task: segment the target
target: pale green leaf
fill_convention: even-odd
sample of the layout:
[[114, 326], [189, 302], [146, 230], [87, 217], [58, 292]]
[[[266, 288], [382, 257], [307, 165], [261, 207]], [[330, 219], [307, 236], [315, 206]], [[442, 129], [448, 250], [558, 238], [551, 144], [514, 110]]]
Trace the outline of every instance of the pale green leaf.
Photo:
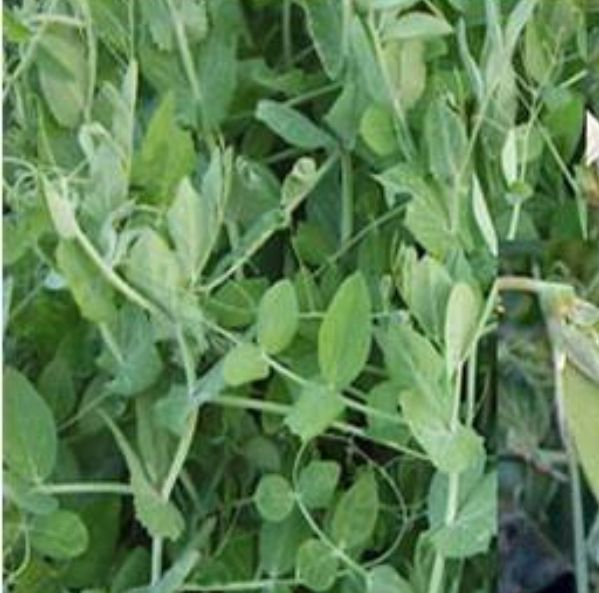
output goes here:
[[194, 188], [189, 178], [185, 178], [178, 186], [175, 198], [167, 213], [169, 232], [176, 249], [176, 253], [182, 270], [187, 279], [194, 281], [201, 270], [201, 264], [205, 261], [214, 242], [218, 227], [217, 214], [215, 206], [210, 196], [200, 195]]
[[516, 128], [510, 128], [507, 133], [501, 153], [501, 164], [504, 177], [508, 186], [514, 184], [518, 179], [518, 163]]
[[313, 460], [300, 472], [298, 484], [298, 493], [304, 505], [308, 508], [326, 508], [332, 499], [340, 478], [341, 470], [339, 464], [334, 461], [329, 461]]
[[447, 35], [452, 33], [453, 29], [449, 23], [440, 17], [428, 13], [415, 11], [403, 16], [389, 26], [385, 33], [386, 39], [397, 39], [402, 40], [418, 38], [428, 38]]
[[69, 128], [73, 128], [81, 121], [87, 100], [88, 86], [88, 71], [85, 46], [83, 39], [73, 29], [56, 24], [52, 24], [41, 30], [35, 58], [41, 90], [53, 116], [60, 125]]
[[223, 373], [224, 379], [227, 384], [233, 386], [237, 386], [266, 378], [269, 373], [269, 366], [260, 349], [252, 343], [243, 343], [236, 346], [228, 352], [224, 360]]
[[315, 384], [307, 386], [300, 394], [299, 398], [285, 419], [285, 422], [292, 432], [297, 435], [305, 442], [310, 440], [325, 432], [327, 428], [337, 420], [344, 410], [344, 404], [339, 395], [325, 386]]
[[43, 178], [43, 188], [51, 218], [58, 235], [64, 239], [72, 239], [76, 237], [79, 229], [75, 215], [74, 206], [69, 202], [68, 198], [60, 194], [53, 183], [49, 182], [46, 178]]
[[74, 558], [84, 553], [89, 544], [89, 536], [87, 528], [76, 513], [65, 510], [58, 510], [46, 515], [38, 515], [33, 519], [29, 528], [29, 535], [31, 539], [31, 545], [36, 551], [53, 559], [64, 560]]
[[432, 531], [431, 537], [433, 544], [438, 552], [448, 558], [465, 558], [488, 550], [491, 539], [496, 532], [497, 526], [497, 474], [493, 472], [483, 476], [469, 492], [467, 496], [460, 500], [456, 516], [451, 524], [444, 524]]
[[113, 291], [95, 265], [89, 258], [77, 242], [73, 240], [61, 240], [58, 245], [56, 255], [59, 270], [65, 278], [73, 296], [83, 316], [91, 321], [99, 324], [109, 322], [114, 319], [116, 312]]
[[447, 309], [445, 319], [445, 353], [449, 374], [454, 373], [464, 361], [469, 352], [476, 335], [480, 313], [481, 305], [479, 296], [471, 286], [463, 282], [459, 282], [453, 286], [447, 304]]
[[257, 329], [257, 339], [260, 346], [269, 354], [277, 354], [285, 349], [292, 341], [297, 331], [299, 323], [299, 308], [295, 289], [291, 281], [285, 279], [278, 282], [268, 289], [261, 299], [258, 310]]
[[313, 539], [307, 539], [300, 547], [297, 554], [296, 565], [296, 575], [298, 580], [306, 587], [312, 591], [320, 592], [329, 590], [337, 579], [338, 561], [332, 548], [319, 540]]
[[283, 520], [290, 514], [294, 507], [295, 503], [295, 496], [292, 488], [288, 481], [282, 476], [277, 474], [270, 474], [261, 478], [254, 495], [254, 502], [260, 514], [265, 520], [273, 522], [279, 522]]
[[409, 582], [399, 575], [397, 571], [391, 565], [383, 564], [376, 567], [369, 571], [367, 578], [367, 593], [413, 593], [413, 590]]
[[482, 236], [492, 256], [498, 256], [498, 242], [497, 235], [491, 214], [489, 210], [477, 176], [473, 174], [472, 183], [472, 204], [474, 216]]
[[256, 112], [256, 117], [287, 142], [295, 146], [309, 150], [327, 147], [334, 143], [333, 138], [314, 124], [305, 116], [298, 111], [284, 104], [266, 99], [259, 101]]
[[368, 359], [371, 343], [372, 326], [370, 317], [371, 313], [371, 303], [367, 285], [361, 273], [357, 272], [345, 280], [339, 288], [327, 310], [319, 331], [318, 340], [318, 355], [321, 372], [328, 383], [336, 388], [343, 388], [350, 384], [361, 372]]
[[395, 135], [392, 113], [386, 109], [378, 105], [372, 104], [367, 108], [362, 117], [360, 124], [360, 135], [369, 148], [375, 152], [378, 156], [386, 156], [397, 150], [397, 141]]

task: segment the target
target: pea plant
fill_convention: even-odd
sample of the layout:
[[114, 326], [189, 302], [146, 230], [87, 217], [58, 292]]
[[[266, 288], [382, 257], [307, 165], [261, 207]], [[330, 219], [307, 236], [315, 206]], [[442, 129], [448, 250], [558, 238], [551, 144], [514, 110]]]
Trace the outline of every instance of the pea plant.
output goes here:
[[[596, 244], [557, 244], [544, 254], [520, 256], [506, 265], [509, 270], [528, 268], [530, 260], [536, 263], [537, 273], [546, 272], [549, 277], [545, 279], [523, 275], [502, 275], [498, 281], [499, 288], [505, 291], [508, 317], [502, 329], [499, 388], [504, 393], [500, 396], [501, 486], [502, 512], [511, 522], [515, 507], [535, 518], [558, 550], [567, 550], [564, 558], [544, 552], [533, 559], [532, 549], [541, 547], [519, 542], [521, 535], [511, 536], [508, 565], [517, 566], [528, 552], [529, 583], [533, 578], [540, 589], [570, 566], [578, 593], [593, 591], [597, 584], [599, 543], [597, 536], [599, 491], [597, 457], [597, 429], [599, 418], [599, 359], [597, 290], [599, 254]], [[525, 576], [520, 568], [507, 570], [502, 591], [510, 591], [524, 583]], [[537, 307], [532, 306], [530, 297], [537, 300]], [[550, 520], [550, 514], [557, 514], [556, 520]], [[580, 478], [579, 464], [585, 479]]]
[[496, 262], [501, 240], [597, 236], [596, 213], [588, 196], [588, 171], [581, 161], [585, 106], [597, 110], [598, 3], [563, 0], [247, 0], [22, 0], [5, 6], [4, 297], [4, 579], [14, 593], [174, 593], [178, 591], [393, 593], [491, 592], [495, 590], [496, 491], [493, 333], [497, 322]]

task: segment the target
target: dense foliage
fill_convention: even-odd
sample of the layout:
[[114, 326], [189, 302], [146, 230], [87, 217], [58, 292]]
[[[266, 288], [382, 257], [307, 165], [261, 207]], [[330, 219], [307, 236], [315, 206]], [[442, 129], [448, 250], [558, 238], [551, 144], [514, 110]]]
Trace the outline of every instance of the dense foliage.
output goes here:
[[496, 475], [488, 436], [494, 425], [492, 370], [496, 259], [502, 238], [597, 237], [596, 212], [589, 204], [591, 171], [581, 163], [585, 104], [597, 110], [599, 39], [597, 0], [247, 0], [22, 0], [4, 7], [5, 55], [4, 378], [5, 580], [14, 593], [227, 591], [375, 593], [491, 592], [495, 587]]

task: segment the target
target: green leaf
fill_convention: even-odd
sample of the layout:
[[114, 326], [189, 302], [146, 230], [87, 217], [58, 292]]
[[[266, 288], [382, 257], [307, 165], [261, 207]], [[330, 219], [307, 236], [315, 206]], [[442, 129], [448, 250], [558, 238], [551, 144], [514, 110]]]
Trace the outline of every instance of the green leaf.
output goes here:
[[452, 279], [446, 268], [436, 259], [426, 255], [418, 260], [415, 249], [409, 248], [400, 252], [398, 282], [401, 295], [407, 304], [411, 313], [428, 336], [437, 344], [441, 344], [444, 338], [447, 303], [452, 286]]
[[259, 101], [256, 112], [256, 118], [269, 127], [273, 132], [281, 137], [290, 144], [309, 150], [329, 147], [335, 142], [329, 135], [318, 127], [302, 114], [285, 104], [266, 99]]
[[[398, 409], [399, 405], [399, 390], [396, 384], [390, 381], [386, 381], [374, 386], [368, 393], [367, 401], [370, 408], [377, 411], [381, 412], [399, 419]], [[374, 413], [367, 414], [368, 422], [368, 434], [378, 439], [399, 443], [403, 443], [407, 442], [409, 436], [406, 427], [386, 419]]]
[[109, 326], [117, 352], [107, 348], [100, 360], [101, 366], [113, 374], [113, 379], [108, 385], [109, 389], [120, 395], [131, 396], [141, 392], [153, 385], [160, 375], [163, 367], [162, 362], [155, 344], [152, 327], [144, 312], [131, 306], [124, 306], [119, 312], [115, 325]]
[[296, 562], [296, 576], [299, 581], [310, 590], [319, 592], [329, 590], [333, 585], [337, 579], [338, 561], [332, 548], [319, 540], [313, 539], [309, 539], [304, 542], [298, 550]]
[[299, 476], [298, 487], [298, 493], [302, 501], [306, 507], [311, 509], [322, 508], [326, 508], [332, 499], [339, 481], [341, 469], [338, 463], [334, 461], [327, 461], [313, 460], [302, 470]]
[[479, 297], [471, 286], [463, 282], [459, 282], [453, 286], [448, 300], [445, 321], [445, 351], [449, 374], [453, 373], [461, 366], [469, 352], [477, 331], [481, 305]]
[[285, 419], [286, 424], [294, 434], [298, 435], [305, 443], [325, 432], [327, 428], [337, 420], [344, 410], [344, 403], [340, 396], [325, 385], [311, 384], [300, 393], [299, 398]]
[[292, 341], [297, 331], [299, 323], [299, 308], [295, 289], [290, 280], [285, 279], [278, 282], [268, 289], [261, 299], [258, 310], [257, 329], [257, 340], [262, 349], [269, 354], [277, 354], [285, 349]]
[[185, 277], [193, 282], [201, 271], [202, 265], [208, 257], [215, 240], [218, 229], [217, 211], [212, 196], [200, 194], [195, 190], [189, 179], [186, 178], [179, 184], [175, 198], [167, 213], [169, 233], [175, 246], [179, 263]]
[[382, 338], [386, 366], [393, 382], [401, 389], [415, 390], [422, 393], [437, 393], [440, 384], [444, 377], [444, 370], [443, 359], [429, 341], [408, 325], [398, 323], [394, 323], [389, 326], [387, 334]]
[[193, 171], [196, 161], [195, 151], [191, 136], [177, 125], [175, 114], [175, 102], [173, 93], [167, 93], [153, 114], [142, 142], [141, 149], [134, 162], [133, 173], [133, 181], [145, 188], [147, 198], [151, 201], [158, 202], [170, 197], [172, 192], [182, 179]]
[[509, 186], [518, 181], [518, 165], [517, 142], [516, 130], [513, 127], [508, 130], [502, 150], [501, 155], [501, 162], [503, 174], [506, 182]]
[[343, 550], [351, 550], [359, 547], [370, 540], [377, 521], [379, 510], [379, 500], [377, 483], [374, 472], [369, 469], [361, 474], [351, 487], [342, 495], [335, 509], [331, 525], [331, 532], [332, 538]]
[[72, 413], [77, 401], [77, 396], [71, 370], [65, 356], [58, 352], [54, 358], [45, 366], [37, 380], [37, 386], [38, 390], [48, 405], [56, 421], [59, 423], [63, 421]]
[[84, 42], [74, 29], [57, 24], [51, 24], [43, 29], [36, 49], [35, 60], [42, 92], [53, 116], [60, 125], [69, 128], [74, 128], [80, 121], [87, 103], [88, 83], [88, 71]]
[[149, 228], [144, 228], [130, 250], [126, 266], [127, 278], [146, 295], [155, 302], [171, 312], [177, 311], [182, 292], [183, 278], [181, 269], [178, 259], [160, 235]]
[[399, 575], [395, 569], [390, 565], [383, 564], [376, 567], [369, 571], [367, 578], [367, 593], [413, 593], [412, 587], [404, 578]]
[[186, 525], [182, 515], [172, 502], [164, 499], [151, 484], [137, 455], [130, 445], [117, 425], [106, 415], [102, 414], [103, 418], [113, 435], [126, 461], [130, 474], [131, 486], [133, 490], [135, 515], [137, 519], [144, 527], [152, 537], [167, 538], [173, 540], [178, 539]]
[[567, 364], [563, 373], [564, 409], [568, 428], [573, 438], [579, 462], [582, 466], [589, 484], [597, 500], [599, 501], [599, 458], [597, 454], [597, 426], [599, 426], [599, 384], [585, 375], [571, 364]]
[[225, 382], [229, 385], [233, 386], [237, 386], [266, 378], [269, 373], [269, 366], [260, 349], [252, 343], [243, 343], [236, 346], [228, 352], [224, 360], [223, 374]]
[[568, 324], [561, 324], [559, 339], [568, 359], [577, 370], [599, 385], [599, 346], [593, 334], [586, 333], [575, 327]]
[[48, 406], [25, 376], [15, 369], [9, 367], [4, 371], [3, 386], [3, 409], [4, 459], [8, 468], [18, 476], [30, 482], [41, 482], [51, 474], [54, 468], [57, 454], [57, 431], [54, 418]]
[[87, 528], [76, 513], [64, 510], [58, 510], [48, 515], [38, 515], [32, 520], [29, 530], [31, 545], [36, 551], [53, 559], [64, 560], [75, 558], [85, 552], [89, 544], [89, 536]]
[[341, 5], [335, 0], [303, 0], [302, 5], [306, 14], [308, 29], [318, 55], [329, 78], [334, 79], [339, 75], [344, 62], [343, 43], [343, 29]]
[[79, 229], [75, 215], [75, 211], [73, 205], [69, 202], [68, 198], [60, 194], [54, 184], [43, 178], [42, 180], [44, 193], [47, 202], [49, 213], [57, 233], [62, 239], [72, 239], [77, 236]]
[[437, 528], [433, 528], [431, 535], [432, 542], [438, 552], [448, 558], [465, 558], [488, 550], [491, 539], [496, 532], [497, 510], [497, 474], [493, 472], [485, 475], [472, 487], [466, 496], [460, 499], [456, 516], [452, 524], [444, 524]]
[[76, 241], [72, 240], [61, 240], [56, 251], [56, 256], [59, 269], [65, 278], [82, 315], [86, 318], [98, 324], [110, 322], [116, 315], [113, 290]]
[[395, 22], [391, 24], [385, 32], [386, 39], [393, 39], [402, 40], [420, 38], [428, 38], [447, 35], [453, 32], [451, 25], [445, 20], [439, 17], [423, 12], [414, 11], [401, 17]]
[[468, 146], [468, 141], [463, 120], [448, 104], [447, 99], [443, 97], [437, 97], [430, 105], [425, 118], [425, 133], [429, 159], [429, 165], [433, 174], [439, 181], [449, 184], [453, 184], [458, 174], [470, 164], [466, 161]]
[[404, 415], [416, 439], [425, 450], [433, 463], [440, 471], [448, 473], [458, 473], [465, 470], [484, 454], [482, 439], [473, 429], [458, 423], [452, 426], [451, 417], [451, 399], [441, 392], [428, 394], [406, 391], [401, 395], [401, 403]]
[[321, 372], [326, 381], [335, 388], [341, 389], [349, 385], [361, 372], [368, 359], [371, 343], [372, 326], [370, 317], [371, 313], [371, 303], [368, 288], [362, 274], [357, 272], [345, 280], [337, 291], [325, 314], [318, 336], [318, 356]]
[[283, 476], [276, 474], [271, 474], [262, 477], [254, 494], [254, 501], [260, 514], [265, 520], [273, 522], [279, 522], [283, 520], [290, 514], [294, 507], [295, 503], [295, 494], [290, 484]]
[[473, 175], [472, 180], [472, 204], [474, 216], [482, 236], [491, 254], [496, 257], [498, 254], [498, 241], [494, 223], [481, 188], [477, 175]]
[[380, 156], [387, 156], [397, 150], [397, 142], [394, 131], [393, 116], [391, 112], [381, 106], [372, 104], [367, 108], [362, 117], [360, 124], [360, 132], [361, 136], [370, 149]]

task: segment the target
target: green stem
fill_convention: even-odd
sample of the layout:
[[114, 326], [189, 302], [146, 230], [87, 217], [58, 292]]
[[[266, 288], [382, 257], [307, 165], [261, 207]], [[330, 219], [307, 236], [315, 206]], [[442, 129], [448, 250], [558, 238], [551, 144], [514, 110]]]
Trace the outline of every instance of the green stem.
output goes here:
[[218, 593], [223, 592], [240, 592], [254, 590], [262, 590], [267, 591], [274, 590], [274, 586], [289, 587], [297, 586], [299, 583], [292, 579], [287, 580], [265, 579], [246, 582], [236, 582], [206, 585], [191, 583], [185, 584], [177, 590], [183, 592], [202, 592], [209, 593], [214, 592]]
[[340, 236], [341, 242], [341, 246], [350, 240], [353, 233], [354, 219], [353, 170], [352, 171], [351, 155], [344, 150], [341, 154], [341, 172], [342, 194], [342, 207], [341, 230]]
[[514, 241], [517, 235], [522, 203], [518, 202], [513, 205], [507, 237], [507, 241]]
[[150, 584], [155, 585], [160, 580], [162, 573], [162, 563], [163, 541], [161, 538], [156, 537], [152, 539], [151, 560], [151, 579]]
[[292, 56], [293, 52], [292, 43], [292, 34], [291, 11], [291, 0], [283, 0], [282, 15], [282, 33], [283, 59], [285, 68], [289, 68], [292, 62]]
[[[455, 520], [457, 513], [459, 494], [459, 473], [449, 473], [449, 479], [447, 499], [446, 504], [445, 525], [450, 526]], [[443, 580], [445, 565], [445, 558], [440, 552], [436, 552], [430, 581], [429, 582], [428, 593], [440, 593]], [[459, 421], [459, 408], [461, 393], [461, 383], [462, 369], [460, 368], [457, 373], [455, 379], [453, 408], [451, 422], [451, 429], [456, 431]]]
[[106, 482], [92, 482], [88, 483], [74, 483], [52, 484], [44, 484], [34, 489], [38, 492], [51, 495], [67, 495], [90, 494], [105, 494], [132, 495], [132, 490], [130, 485], [126, 484]]

